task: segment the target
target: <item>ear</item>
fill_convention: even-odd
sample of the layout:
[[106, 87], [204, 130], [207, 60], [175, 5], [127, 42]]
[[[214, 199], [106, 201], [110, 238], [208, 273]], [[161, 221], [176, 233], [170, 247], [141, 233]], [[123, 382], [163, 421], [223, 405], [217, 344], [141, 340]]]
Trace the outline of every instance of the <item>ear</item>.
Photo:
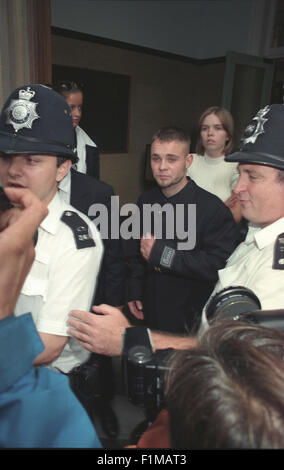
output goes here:
[[56, 181], [59, 183], [68, 173], [70, 171], [72, 164], [71, 160], [70, 159], [66, 159], [57, 169]]
[[189, 168], [191, 165], [193, 160], [193, 156], [192, 154], [188, 154], [186, 157], [186, 168]]

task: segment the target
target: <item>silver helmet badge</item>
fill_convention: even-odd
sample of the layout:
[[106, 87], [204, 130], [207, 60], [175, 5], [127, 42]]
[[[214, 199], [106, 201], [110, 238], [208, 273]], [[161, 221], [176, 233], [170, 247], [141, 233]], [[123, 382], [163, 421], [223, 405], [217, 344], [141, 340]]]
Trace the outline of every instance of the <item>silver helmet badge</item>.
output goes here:
[[28, 86], [26, 90], [22, 89], [19, 92], [19, 99], [15, 100], [11, 100], [9, 107], [5, 110], [7, 117], [6, 123], [11, 124], [14, 128], [16, 132], [22, 128], [27, 128], [31, 129], [34, 120], [39, 118], [36, 109], [37, 103], [29, 101], [34, 97], [35, 93]]
[[265, 122], [269, 119], [264, 117], [268, 113], [270, 109], [270, 108], [269, 104], [264, 108], [259, 110], [255, 117], [253, 119], [248, 125], [245, 129], [243, 137], [241, 141], [242, 146], [245, 145], [249, 143], [255, 143], [259, 135], [265, 133], [264, 128], [264, 126]]

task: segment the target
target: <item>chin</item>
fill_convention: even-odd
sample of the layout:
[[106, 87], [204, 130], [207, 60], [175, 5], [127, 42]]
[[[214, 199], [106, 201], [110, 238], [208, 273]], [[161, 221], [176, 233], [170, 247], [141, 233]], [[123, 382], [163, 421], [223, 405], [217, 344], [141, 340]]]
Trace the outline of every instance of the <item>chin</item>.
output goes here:
[[157, 180], [157, 182], [159, 186], [164, 188], [170, 186], [170, 185], [169, 181], [159, 180]]

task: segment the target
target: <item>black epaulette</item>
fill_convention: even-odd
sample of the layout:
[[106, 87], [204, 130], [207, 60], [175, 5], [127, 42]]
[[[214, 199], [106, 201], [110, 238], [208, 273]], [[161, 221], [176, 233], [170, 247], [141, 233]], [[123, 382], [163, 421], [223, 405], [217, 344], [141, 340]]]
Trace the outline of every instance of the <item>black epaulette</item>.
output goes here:
[[279, 235], [278, 236], [274, 246], [274, 250], [273, 269], [284, 270], [284, 233], [283, 233]]
[[89, 232], [89, 227], [87, 223], [75, 212], [66, 210], [62, 215], [61, 220], [68, 225], [71, 229], [73, 233], [77, 249], [82, 249], [84, 248], [96, 246], [94, 241]]

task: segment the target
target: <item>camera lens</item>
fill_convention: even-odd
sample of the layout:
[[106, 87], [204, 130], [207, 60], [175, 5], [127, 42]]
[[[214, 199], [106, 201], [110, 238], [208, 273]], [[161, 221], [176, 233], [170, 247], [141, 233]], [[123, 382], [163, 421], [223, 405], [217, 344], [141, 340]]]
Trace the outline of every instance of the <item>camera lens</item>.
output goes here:
[[259, 300], [257, 296], [250, 290], [241, 286], [235, 287], [228, 287], [214, 295], [210, 300], [206, 308], [206, 315], [208, 320], [213, 320], [227, 318], [232, 318], [236, 315], [247, 312], [261, 309], [261, 305]]

